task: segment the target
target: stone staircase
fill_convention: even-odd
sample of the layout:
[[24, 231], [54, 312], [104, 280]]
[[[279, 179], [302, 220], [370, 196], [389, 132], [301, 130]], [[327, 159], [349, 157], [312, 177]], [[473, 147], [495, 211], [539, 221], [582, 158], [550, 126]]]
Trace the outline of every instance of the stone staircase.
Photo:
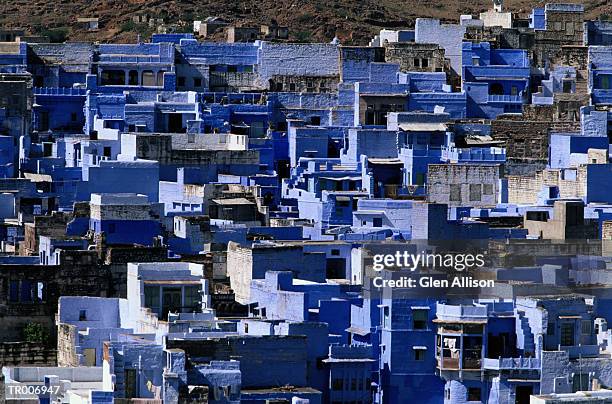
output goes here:
[[525, 313], [522, 311], [516, 311], [516, 318], [517, 344], [519, 348], [523, 350], [525, 356], [529, 355], [535, 355], [535, 343], [534, 336], [531, 329], [528, 319], [525, 317]]

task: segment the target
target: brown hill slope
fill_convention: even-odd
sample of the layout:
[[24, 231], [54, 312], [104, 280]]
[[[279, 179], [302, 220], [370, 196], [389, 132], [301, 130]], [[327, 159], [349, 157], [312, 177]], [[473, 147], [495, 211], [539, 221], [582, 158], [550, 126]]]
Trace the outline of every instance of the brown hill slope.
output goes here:
[[[189, 30], [192, 19], [203, 19], [209, 16], [218, 16], [241, 25], [268, 23], [274, 18], [279, 24], [289, 26], [292, 39], [327, 42], [337, 35], [344, 44], [366, 44], [373, 34], [386, 27], [393, 28], [413, 26], [415, 17], [433, 17], [448, 21], [458, 21], [460, 14], [476, 14], [491, 7], [491, 1], [487, 0], [286, 0], [232, 0], [228, 1], [212, 0], [2, 0], [0, 4], [0, 28], [24, 28], [34, 34], [51, 34], [58, 38], [66, 37], [71, 40], [77, 40], [129, 42], [134, 41], [140, 32], [145, 38], [151, 31], [144, 25], [138, 25], [131, 22], [131, 16], [141, 13], [164, 18], [167, 22], [182, 24], [185, 30]], [[584, 0], [587, 18], [596, 18], [603, 14], [612, 15], [612, 0]], [[543, 6], [544, 1], [524, 0], [506, 0], [505, 9], [527, 14], [534, 6]], [[76, 26], [76, 17], [100, 17], [100, 29], [97, 33], [84, 32]], [[576, 0], [559, 0], [559, 2], [580, 2]]]

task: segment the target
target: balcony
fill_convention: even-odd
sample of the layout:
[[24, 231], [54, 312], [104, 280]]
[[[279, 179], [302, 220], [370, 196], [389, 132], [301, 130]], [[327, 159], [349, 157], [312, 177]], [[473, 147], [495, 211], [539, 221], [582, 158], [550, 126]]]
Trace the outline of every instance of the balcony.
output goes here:
[[407, 144], [401, 147], [400, 154], [400, 158], [403, 157], [409, 159], [416, 157], [424, 157], [439, 158], [442, 153], [442, 146], [419, 145]]
[[523, 95], [512, 95], [500, 94], [502, 95], [489, 94], [488, 97], [488, 102], [491, 103], [516, 103], [521, 104], [525, 101]]
[[153, 64], [162, 63], [162, 58], [158, 55], [121, 55], [113, 54], [109, 55], [108, 54], [104, 55], [100, 55], [99, 61], [100, 63], [121, 64], [125, 63], [136, 64]]
[[487, 162], [485, 163], [494, 162], [504, 162], [506, 159], [506, 153], [504, 148], [466, 148], [444, 147], [442, 151], [441, 159], [445, 161], [460, 162]]
[[[441, 358], [437, 356], [437, 366], [440, 370], [453, 371], [457, 371], [461, 370], [466, 371], [470, 371], [481, 370], [483, 362], [481, 358], [477, 354], [465, 357], [461, 360], [460, 358], [456, 357], [450, 357], [446, 356]], [[468, 354], [470, 350], [464, 352], [464, 354]]]
[[540, 359], [534, 358], [501, 358], [495, 359], [485, 358], [483, 361], [484, 369], [489, 370], [536, 370], [540, 369], [541, 365]]

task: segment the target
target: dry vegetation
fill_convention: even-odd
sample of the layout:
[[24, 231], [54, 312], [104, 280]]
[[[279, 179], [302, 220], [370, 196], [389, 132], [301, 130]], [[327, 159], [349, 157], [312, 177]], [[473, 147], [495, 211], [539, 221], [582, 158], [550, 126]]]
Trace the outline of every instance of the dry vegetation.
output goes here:
[[[241, 25], [268, 23], [274, 18], [280, 25], [288, 25], [293, 40], [329, 42], [336, 35], [344, 44], [366, 44], [373, 34], [384, 28], [412, 27], [416, 17], [433, 17], [448, 21], [457, 21], [460, 14], [476, 14], [491, 7], [490, 0], [289, 0], [285, 1], [271, 0], [232, 0], [228, 1], [208, 0], [5, 0], [0, 2], [0, 28], [26, 28], [30, 34], [47, 34], [58, 40], [64, 39], [109, 42], [133, 42], [139, 33], [144, 37], [150, 34], [148, 26], [131, 23], [131, 15], [142, 13], [164, 18], [167, 22], [177, 24], [185, 31], [189, 31], [192, 19], [203, 19], [208, 16], [218, 16]], [[602, 15], [612, 15], [612, 0], [584, 0], [587, 18], [597, 18]], [[506, 0], [506, 9], [526, 15], [533, 6], [541, 6], [546, 2], [523, 0]], [[77, 17], [100, 17], [101, 30], [96, 33], [82, 32], [75, 24]], [[561, 2], [579, 2], [575, 0], [564, 0]]]

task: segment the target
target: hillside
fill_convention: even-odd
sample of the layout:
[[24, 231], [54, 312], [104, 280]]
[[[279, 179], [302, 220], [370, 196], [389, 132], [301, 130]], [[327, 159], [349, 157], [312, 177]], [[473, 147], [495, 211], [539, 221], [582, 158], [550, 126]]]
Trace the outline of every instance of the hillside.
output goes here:
[[[284, 1], [266, 0], [257, 1], [247, 0], [221, 1], [217, 0], [5, 0], [0, 3], [0, 28], [24, 28], [31, 34], [46, 34], [58, 39], [66, 38], [73, 41], [128, 42], [135, 41], [139, 33], [145, 38], [151, 33], [147, 25], [131, 23], [131, 16], [141, 13], [164, 18], [166, 22], [182, 24], [184, 30], [190, 30], [192, 19], [203, 19], [209, 16], [218, 16], [241, 25], [268, 23], [274, 18], [279, 24], [288, 26], [293, 40], [328, 42], [336, 35], [344, 44], [366, 44], [371, 37], [382, 28], [412, 27], [416, 17], [433, 17], [448, 21], [457, 21], [460, 14], [476, 14], [491, 7], [492, 2], [487, 0], [471, 0], [467, 2], [456, 0], [291, 0]], [[612, 16], [612, 0], [584, 0], [587, 18], [596, 18], [603, 14]], [[533, 6], [543, 6], [544, 1], [516, 0], [506, 0], [505, 9], [527, 14]], [[100, 21], [100, 31], [95, 33], [85, 32], [76, 26], [76, 17], [98, 17]], [[563, 0], [563, 2], [579, 2], [575, 0]]]

